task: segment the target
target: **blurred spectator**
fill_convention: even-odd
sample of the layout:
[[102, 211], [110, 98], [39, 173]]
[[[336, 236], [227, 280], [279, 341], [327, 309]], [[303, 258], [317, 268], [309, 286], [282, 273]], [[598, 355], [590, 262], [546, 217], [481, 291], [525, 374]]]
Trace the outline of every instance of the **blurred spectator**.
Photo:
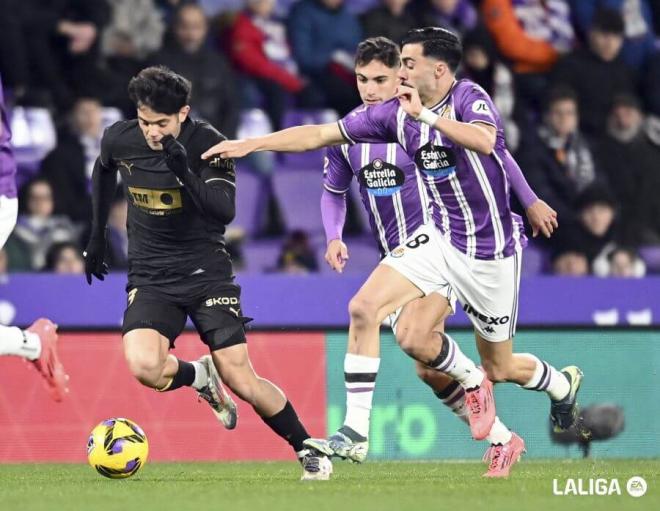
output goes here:
[[577, 277], [589, 275], [589, 263], [585, 254], [577, 249], [566, 249], [566, 250], [556, 255], [553, 259], [553, 272], [555, 275]]
[[472, 29], [477, 25], [478, 19], [478, 15], [477, 11], [470, 0], [412, 0], [411, 9], [416, 20], [416, 26], [438, 26], [446, 28], [460, 34]]
[[554, 90], [550, 95], [542, 123], [535, 132], [523, 137], [523, 142], [517, 156], [519, 163], [535, 192], [552, 206], [558, 213], [558, 219], [562, 228], [569, 227], [577, 221], [576, 199], [581, 192], [596, 179], [593, 157], [590, 147], [578, 129], [578, 107], [576, 94], [570, 89], [564, 87]]
[[620, 95], [615, 98], [607, 120], [607, 133], [599, 142], [596, 153], [599, 167], [606, 176], [620, 204], [624, 241], [634, 244], [660, 244], [660, 202], [657, 197], [660, 192], [660, 147], [650, 139], [644, 127], [644, 119], [639, 101], [632, 95]]
[[[247, 0], [247, 8], [237, 16], [231, 28], [228, 40], [230, 54], [234, 65], [248, 77], [261, 96], [272, 125], [275, 130], [279, 130], [285, 109], [292, 104], [293, 97], [300, 94], [303, 107], [308, 105], [306, 99], [305, 80], [300, 74], [291, 54], [287, 38], [285, 23], [273, 16], [275, 0]], [[248, 107], [257, 107], [259, 104], [249, 104]]]
[[109, 214], [107, 231], [108, 249], [106, 256], [106, 262], [111, 270], [128, 269], [128, 244], [127, 223], [128, 205], [126, 200], [121, 194], [113, 202]]
[[415, 18], [408, 7], [409, 0], [381, 0], [380, 5], [367, 11], [362, 15], [361, 20], [365, 38], [370, 37], [381, 36], [386, 37], [397, 43], [401, 41], [404, 35], [411, 29], [417, 26]]
[[554, 79], [555, 83], [568, 85], [577, 92], [580, 111], [580, 125], [586, 135], [601, 135], [605, 130], [607, 113], [614, 97], [617, 93], [634, 91], [635, 77], [620, 57], [620, 52], [623, 41], [623, 20], [618, 12], [605, 9], [596, 11], [589, 33], [589, 43], [588, 48], [575, 51], [560, 61], [556, 67]]
[[58, 242], [72, 242], [77, 239], [78, 231], [67, 217], [53, 214], [54, 210], [54, 203], [50, 184], [44, 178], [37, 178], [28, 183], [21, 192], [22, 196], [20, 203], [25, 206], [25, 211], [19, 215], [16, 227], [7, 243], [7, 251], [9, 255], [11, 269], [26, 269], [39, 270], [43, 268], [46, 261], [46, 254], [52, 244]]
[[160, 49], [164, 28], [161, 15], [156, 8], [153, 0], [107, 0], [111, 8], [111, 21], [103, 33], [102, 42], [102, 51], [105, 56], [124, 59], [139, 60], [143, 59], [148, 55]]
[[55, 205], [55, 213], [66, 215], [75, 222], [89, 222], [91, 218], [91, 177], [94, 163], [100, 152], [100, 143], [103, 132], [102, 127], [102, 108], [99, 100], [92, 98], [78, 98], [69, 116], [67, 127], [60, 132], [56, 148], [48, 154], [41, 166], [41, 174], [51, 183]]
[[49, 249], [46, 255], [46, 264], [43, 270], [59, 274], [84, 274], [84, 261], [80, 253], [80, 249], [75, 243], [67, 242], [59, 242], [53, 244]]
[[510, 150], [515, 151], [519, 145], [520, 135], [518, 127], [514, 120], [515, 97], [514, 90], [513, 76], [508, 67], [499, 60], [494, 44], [487, 31], [481, 27], [464, 34], [463, 41], [464, 56], [462, 65], [459, 71], [460, 76], [471, 79], [480, 85], [489, 93], [499, 112], [504, 125], [507, 144]]
[[623, 59], [632, 69], [640, 70], [654, 51], [655, 39], [651, 6], [649, 0], [571, 0], [571, 9], [577, 30], [581, 32], [582, 36], [586, 37], [597, 9], [605, 7], [618, 12], [623, 19], [624, 29], [624, 41], [621, 53]]
[[637, 278], [645, 277], [646, 272], [646, 268], [645, 264], [634, 249], [626, 247], [614, 247], [610, 251], [606, 251], [595, 260], [593, 266], [593, 272], [595, 276], [602, 277]]
[[574, 33], [570, 18], [570, 8], [566, 0], [483, 0], [481, 8], [485, 23], [502, 55], [511, 62], [514, 73], [518, 99], [525, 108], [535, 111], [540, 109], [542, 97], [547, 85], [547, 74], [561, 55], [570, 51], [574, 43]]
[[361, 27], [356, 16], [349, 12], [344, 4], [344, 0], [300, 0], [291, 9], [288, 21], [289, 38], [291, 42], [294, 56], [304, 74], [309, 77], [317, 90], [323, 91], [327, 105], [344, 115], [361, 103], [354, 85], [354, 60], [353, 55], [362, 35]]
[[277, 262], [277, 271], [288, 273], [301, 273], [318, 272], [318, 265], [315, 252], [310, 243], [307, 233], [302, 230], [294, 230], [285, 241]]
[[26, 51], [25, 33], [22, 31], [19, 4], [20, 0], [0, 0], [0, 76], [6, 89], [11, 89], [14, 97], [19, 98], [25, 94], [29, 81], [29, 61]]
[[76, 95], [104, 91], [103, 76], [98, 64], [99, 52], [99, 34], [110, 19], [110, 8], [105, 0], [24, 0], [19, 3], [30, 63], [31, 79], [30, 86], [36, 91], [41, 90], [50, 94], [50, 98], [60, 110], [65, 111], [70, 108]]
[[174, 39], [150, 59], [153, 64], [165, 65], [190, 80], [193, 85], [191, 102], [192, 114], [207, 121], [229, 138], [235, 137], [238, 120], [239, 106], [237, 99], [238, 91], [232, 71], [224, 57], [207, 46], [208, 22], [203, 10], [196, 4], [184, 4], [176, 12], [173, 29]]

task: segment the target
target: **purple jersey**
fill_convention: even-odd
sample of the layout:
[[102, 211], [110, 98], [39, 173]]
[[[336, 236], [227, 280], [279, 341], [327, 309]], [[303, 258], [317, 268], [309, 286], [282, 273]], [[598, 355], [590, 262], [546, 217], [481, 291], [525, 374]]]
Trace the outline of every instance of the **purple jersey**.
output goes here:
[[455, 144], [440, 132], [408, 116], [403, 110], [396, 99], [369, 108], [363, 107], [355, 110], [339, 121], [339, 127], [349, 142], [398, 142], [415, 162], [424, 179], [428, 192], [440, 214], [433, 216], [437, 226], [451, 244], [469, 257], [488, 260], [508, 257], [526, 243], [522, 219], [510, 210], [509, 182], [506, 165], [515, 164], [506, 147], [501, 119], [490, 98], [482, 88], [470, 80], [456, 81], [447, 96], [430, 110], [438, 114], [462, 122], [481, 122], [497, 127], [497, 138], [494, 151], [489, 155], [484, 155]]
[[377, 240], [382, 254], [386, 254], [401, 244], [421, 225], [429, 221], [432, 212], [421, 174], [402, 147], [395, 143], [383, 144], [364, 144], [333, 146], [328, 149], [324, 170], [324, 188], [333, 193], [343, 193], [347, 191], [354, 176], [357, 180], [362, 202], [369, 215], [370, 227]]
[[0, 79], [0, 174], [0, 196], [5, 196], [11, 198], [15, 198], [17, 194], [16, 191], [16, 163], [10, 143], [11, 137], [8, 114], [5, 108], [2, 84]]

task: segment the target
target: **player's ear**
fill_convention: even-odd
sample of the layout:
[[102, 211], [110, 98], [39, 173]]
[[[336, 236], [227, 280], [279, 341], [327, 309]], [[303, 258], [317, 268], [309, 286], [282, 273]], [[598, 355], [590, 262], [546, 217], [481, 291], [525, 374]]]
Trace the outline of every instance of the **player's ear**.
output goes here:
[[179, 121], [180, 123], [184, 122], [187, 118], [189, 114], [190, 110], [190, 105], [186, 105], [180, 109], [178, 113]]

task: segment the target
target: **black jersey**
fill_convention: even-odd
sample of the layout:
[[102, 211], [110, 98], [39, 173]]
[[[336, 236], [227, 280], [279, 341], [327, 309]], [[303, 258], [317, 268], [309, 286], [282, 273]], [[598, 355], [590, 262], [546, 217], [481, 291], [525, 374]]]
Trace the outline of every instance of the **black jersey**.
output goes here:
[[[155, 151], [148, 146], [136, 120], [117, 122], [106, 130], [102, 142], [100, 161], [104, 168], [119, 170], [124, 191], [128, 201], [128, 235], [129, 285], [137, 286], [178, 283], [195, 275], [194, 281], [226, 279], [232, 276], [231, 261], [224, 247], [225, 224], [202, 213], [196, 206], [190, 194], [173, 173], [167, 168], [163, 151]], [[221, 180], [235, 186], [234, 161], [217, 159], [205, 161], [199, 157], [205, 150], [226, 138], [206, 122], [187, 119], [182, 125], [178, 141], [187, 149], [189, 169], [199, 177], [213, 175], [211, 181]]]

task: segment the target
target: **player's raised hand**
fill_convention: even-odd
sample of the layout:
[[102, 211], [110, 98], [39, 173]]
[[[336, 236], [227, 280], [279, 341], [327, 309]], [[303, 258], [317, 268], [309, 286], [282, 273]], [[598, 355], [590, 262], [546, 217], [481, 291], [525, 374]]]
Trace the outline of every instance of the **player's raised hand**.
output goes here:
[[418, 93], [417, 89], [409, 85], [403, 83], [398, 86], [395, 94], [405, 112], [414, 118], [417, 119], [424, 108]]
[[213, 156], [218, 156], [223, 159], [244, 157], [254, 151], [253, 150], [249, 139], [240, 139], [238, 140], [225, 140], [213, 146], [202, 154], [201, 158], [205, 160]]
[[83, 254], [87, 284], [92, 285], [92, 276], [96, 277], [99, 281], [104, 281], [104, 276], [108, 274], [108, 266], [104, 262], [104, 258], [106, 247], [106, 239], [104, 234], [95, 234], [93, 232], [87, 246]]
[[554, 230], [558, 228], [557, 213], [545, 202], [539, 199], [526, 209], [526, 215], [532, 228], [533, 237], [536, 237], [540, 231], [546, 238], [550, 238], [554, 231]]
[[188, 171], [187, 152], [184, 146], [172, 135], [166, 135], [160, 140], [165, 154], [165, 160], [168, 167], [177, 177], [181, 178]]
[[325, 254], [325, 259], [329, 266], [335, 271], [339, 273], [342, 273], [347, 261], [349, 258], [347, 246], [339, 239], [334, 239], [329, 242]]

